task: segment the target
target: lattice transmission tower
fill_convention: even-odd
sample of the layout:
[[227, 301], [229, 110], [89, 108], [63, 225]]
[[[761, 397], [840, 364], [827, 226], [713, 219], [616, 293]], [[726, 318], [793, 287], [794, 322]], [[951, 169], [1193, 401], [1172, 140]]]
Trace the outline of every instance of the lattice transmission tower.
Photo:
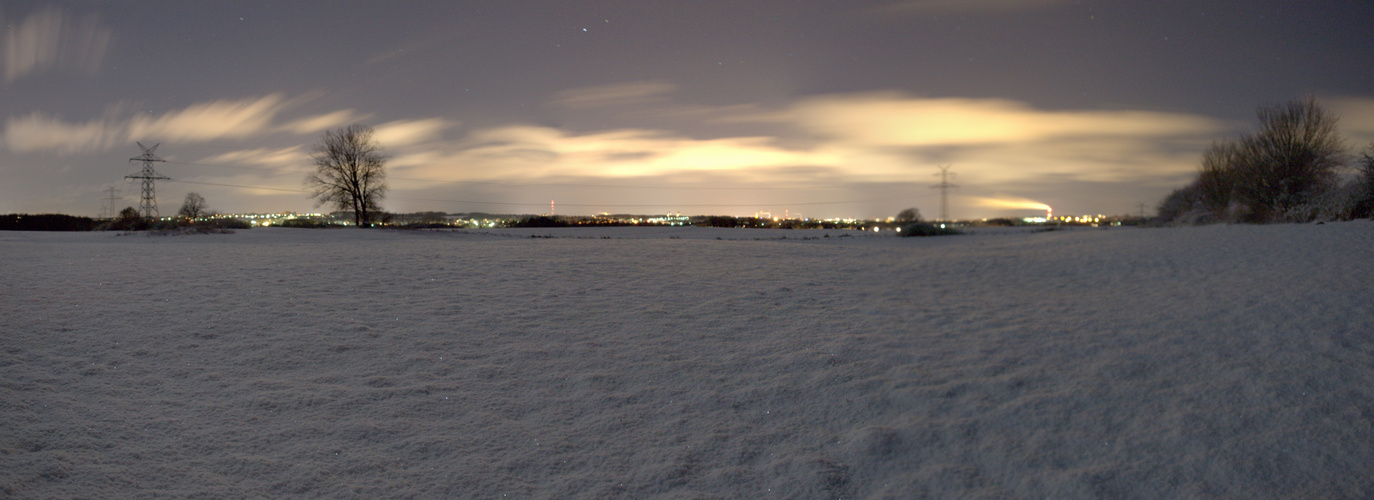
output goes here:
[[106, 202], [102, 204], [102, 210], [101, 217], [106, 218], [113, 219], [120, 209], [117, 207], [117, 203], [121, 198], [115, 195], [116, 189], [113, 185], [106, 188], [108, 195], [104, 200]]
[[135, 143], [144, 151], [142, 155], [129, 159], [130, 162], [140, 161], [144, 163], [140, 174], [125, 176], [129, 179], [142, 179], [142, 192], [139, 209], [144, 218], [153, 218], [158, 216], [158, 212], [155, 195], [154, 180], [170, 180], [170, 178], [158, 174], [154, 171], [153, 163], [165, 161], [154, 154], [159, 144], [149, 147], [143, 146], [140, 141]]
[[955, 174], [949, 172], [950, 165], [938, 165], [940, 171], [937, 175], [941, 177], [941, 181], [938, 185], [930, 186], [934, 189], [939, 189], [941, 193], [941, 199], [940, 216], [939, 221], [945, 222], [949, 221], [948, 208], [948, 191], [959, 186], [950, 183], [949, 178]]

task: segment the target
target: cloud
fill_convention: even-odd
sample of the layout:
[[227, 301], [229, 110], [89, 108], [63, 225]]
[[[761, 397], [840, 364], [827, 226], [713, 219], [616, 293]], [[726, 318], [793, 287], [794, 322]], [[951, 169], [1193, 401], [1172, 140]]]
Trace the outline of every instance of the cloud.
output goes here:
[[3, 57], [4, 82], [8, 83], [34, 72], [55, 68], [93, 75], [98, 69], [108, 49], [113, 32], [102, 24], [94, 15], [78, 19], [55, 7], [49, 7], [33, 13], [23, 21], [4, 30], [0, 43], [0, 57]]
[[[1196, 171], [1200, 153], [1217, 135], [1234, 131], [1236, 124], [1196, 115], [1135, 110], [1044, 110], [1022, 102], [1000, 99], [930, 99], [892, 92], [816, 95], [763, 112], [755, 105], [704, 109], [681, 118], [694, 121], [712, 136], [648, 127], [631, 127], [582, 133], [558, 128], [519, 124], [468, 130], [464, 137], [445, 137], [458, 123], [437, 117], [392, 121], [376, 126], [376, 139], [394, 155], [389, 162], [397, 190], [433, 188], [447, 182], [477, 181], [519, 184], [637, 180], [665, 186], [680, 182], [736, 187], [800, 186], [803, 190], [854, 189], [855, 197], [894, 186], [916, 186], [924, 194], [935, 181], [936, 165], [950, 164], [966, 194], [1026, 193], [1027, 186], [1063, 183], [1130, 183], [1137, 186], [1162, 186], [1181, 181]], [[68, 122], [39, 112], [7, 121], [3, 145], [12, 150], [71, 152], [104, 149], [141, 139], [192, 142], [259, 137], [279, 131], [302, 133], [351, 121], [359, 115], [352, 109], [275, 122], [291, 102], [278, 95], [206, 102], [154, 116], [130, 115], [131, 105], [86, 122]], [[286, 148], [247, 148], [207, 158], [201, 162], [272, 170], [284, 178], [291, 167], [308, 164], [308, 140]], [[720, 137], [721, 121], [744, 125], [749, 133]], [[1345, 109], [1362, 109], [1366, 101], [1354, 100]], [[600, 98], [581, 102], [614, 102]]]
[[67, 123], [57, 117], [37, 112], [25, 116], [7, 118], [3, 139], [3, 143], [7, 149], [22, 153], [49, 150], [67, 154], [93, 150], [105, 150], [115, 145], [128, 142], [121, 127], [113, 126], [105, 119], [96, 119], [81, 123]]
[[374, 127], [375, 134], [374, 139], [385, 148], [409, 145], [437, 139], [442, 131], [455, 125], [457, 123], [435, 118], [415, 120], [402, 120], [385, 123]]
[[558, 93], [552, 103], [560, 106], [579, 109], [617, 106], [638, 105], [663, 101], [665, 95], [675, 90], [675, 86], [669, 83], [654, 81], [643, 81], [597, 86], [568, 90]]
[[310, 164], [310, 156], [304, 150], [303, 146], [298, 145], [279, 149], [261, 148], [233, 151], [201, 159], [198, 163], [213, 164], [258, 165], [266, 167], [301, 166]]
[[999, 13], [1013, 13], [1046, 8], [1069, 3], [1069, 0], [907, 0], [888, 5], [878, 9], [883, 12], [889, 12], [919, 14], [976, 14]]
[[239, 138], [257, 134], [268, 129], [275, 115], [283, 109], [283, 98], [279, 93], [255, 99], [233, 100], [222, 100], [192, 105], [182, 110], [169, 112], [157, 117], [135, 116], [128, 122], [129, 140], [141, 140], [204, 141], [222, 138]]
[[280, 130], [301, 134], [311, 134], [364, 120], [369, 115], [361, 115], [350, 109], [346, 109], [329, 113], [307, 117], [295, 120], [279, 127]]
[[413, 154], [395, 158], [394, 164], [413, 168], [409, 174], [447, 180], [529, 180], [553, 177], [624, 178], [667, 176], [704, 172], [727, 172], [757, 180], [766, 179], [768, 173], [778, 169], [813, 164], [821, 152], [789, 150], [775, 146], [771, 137], [738, 137], [702, 140], [655, 130], [625, 129], [582, 135], [569, 134], [554, 128], [530, 126], [510, 126], [476, 131], [450, 151]]
[[879, 146], [985, 145], [1040, 142], [1074, 137], [1157, 137], [1215, 133], [1229, 126], [1213, 119], [1191, 115], [1138, 111], [1054, 111], [1038, 110], [1020, 102], [998, 99], [918, 99], [895, 93], [867, 93], [816, 97], [803, 100], [782, 113], [744, 118], [788, 123], [818, 135], [848, 142]]
[[[683, 179], [710, 175], [746, 184], [807, 183], [905, 183], [930, 184], [937, 164], [952, 164], [962, 183], [1013, 192], [1006, 186], [1037, 182], [1132, 182], [1152, 185], [1172, 182], [1195, 171], [1200, 151], [1218, 134], [1232, 129], [1234, 124], [1201, 116], [1143, 111], [1043, 110], [1015, 101], [992, 99], [919, 99], [893, 92], [816, 96], [768, 113], [700, 115], [702, 124], [725, 120], [753, 122], [773, 132], [744, 136], [697, 138], [683, 133], [645, 128], [630, 128], [581, 134], [548, 127], [517, 125], [476, 130], [458, 142], [429, 144], [392, 159], [394, 165], [407, 171], [400, 176], [450, 181], [475, 180], [520, 182], [551, 178], [624, 179], [632, 178]], [[810, 139], [795, 140], [797, 130]]]
[[1347, 97], [1326, 100], [1322, 100], [1339, 118], [1338, 127], [1351, 145], [1358, 149], [1362, 149], [1374, 142], [1374, 98], [1364, 97]]
[[[111, 106], [104, 116], [83, 122], [67, 122], [56, 116], [40, 112], [7, 119], [0, 140], [1, 145], [14, 152], [32, 152], [49, 151], [66, 154], [105, 150], [136, 141], [206, 142], [227, 139], [244, 139], [278, 131], [307, 134], [365, 117], [350, 109], [297, 119], [282, 125], [274, 125], [276, 117], [293, 104], [278, 93], [262, 97], [204, 102], [156, 115], [130, 114], [135, 107], [124, 102]], [[436, 119], [392, 122], [388, 124], [387, 133], [399, 143], [431, 137], [435, 131], [452, 123]]]

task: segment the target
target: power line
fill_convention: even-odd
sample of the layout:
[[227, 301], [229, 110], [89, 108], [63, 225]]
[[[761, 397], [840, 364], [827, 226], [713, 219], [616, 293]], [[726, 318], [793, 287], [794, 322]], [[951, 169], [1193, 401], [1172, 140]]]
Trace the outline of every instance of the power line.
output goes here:
[[170, 182], [174, 182], [188, 184], [215, 186], [248, 189], [268, 190], [290, 192], [307, 193], [311, 193], [311, 191], [300, 189], [281, 188], [257, 186], [250, 186], [233, 184], [217, 183], [195, 181], [177, 180], [170, 180]]

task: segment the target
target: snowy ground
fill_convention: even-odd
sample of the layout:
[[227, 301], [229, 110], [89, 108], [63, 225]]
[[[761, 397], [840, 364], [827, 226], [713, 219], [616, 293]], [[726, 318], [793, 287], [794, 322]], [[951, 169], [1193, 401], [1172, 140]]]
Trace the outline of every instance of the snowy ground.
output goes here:
[[849, 232], [637, 228], [444, 232], [254, 229], [231, 234], [160, 237], [106, 233], [0, 232], [0, 495], [27, 498], [465, 497], [706, 498], [1093, 498], [1370, 498], [1374, 490], [1374, 221], [1335, 224], [985, 233], [945, 238], [900, 238]]

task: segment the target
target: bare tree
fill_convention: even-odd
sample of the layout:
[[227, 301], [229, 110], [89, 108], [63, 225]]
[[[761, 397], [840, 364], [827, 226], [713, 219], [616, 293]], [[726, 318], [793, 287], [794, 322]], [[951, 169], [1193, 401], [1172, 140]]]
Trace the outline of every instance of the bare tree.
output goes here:
[[322, 140], [315, 148], [312, 157], [316, 170], [305, 179], [306, 186], [311, 190], [317, 206], [332, 204], [340, 210], [353, 212], [355, 224], [361, 227], [370, 222], [375, 213], [381, 210], [379, 203], [386, 191], [384, 164], [386, 157], [373, 137], [373, 128], [364, 125], [354, 124], [344, 128], [326, 131]]
[[1321, 198], [1336, 188], [1338, 170], [1345, 160], [1344, 146], [1336, 127], [1337, 119], [1320, 106], [1313, 97], [1259, 109], [1260, 130], [1237, 138], [1216, 141], [1204, 153], [1199, 175], [1191, 185], [1172, 194], [1161, 205], [1161, 219], [1167, 222], [1188, 215], [1195, 222], [1227, 221], [1274, 222], [1312, 217], [1313, 207], [1322, 205]]
[[1323, 108], [1312, 98], [1259, 109], [1260, 130], [1241, 139], [1233, 167], [1237, 178], [1235, 195], [1249, 210], [1249, 219], [1257, 223], [1282, 219], [1290, 210], [1307, 203], [1316, 195], [1329, 188], [1343, 162], [1344, 146], [1336, 127], [1337, 119]]
[[922, 218], [918, 209], [914, 208], [908, 208], [899, 212], [895, 218], [896, 222], [904, 223], [921, 222]]
[[194, 192], [188, 192], [182, 205], [178, 212], [178, 216], [189, 219], [195, 219], [206, 215], [206, 201], [202, 196]]
[[1241, 150], [1238, 142], [1231, 140], [1217, 140], [1203, 154], [1201, 169], [1195, 184], [1197, 201], [1201, 202], [1205, 209], [1218, 219], [1225, 219], [1235, 196], [1237, 176], [1235, 167], [1241, 160]]
[[1349, 215], [1353, 218], [1361, 218], [1374, 217], [1374, 140], [1360, 153], [1357, 159], [1357, 167], [1359, 171], [1359, 176], [1356, 181], [1357, 187], [1355, 203]]

